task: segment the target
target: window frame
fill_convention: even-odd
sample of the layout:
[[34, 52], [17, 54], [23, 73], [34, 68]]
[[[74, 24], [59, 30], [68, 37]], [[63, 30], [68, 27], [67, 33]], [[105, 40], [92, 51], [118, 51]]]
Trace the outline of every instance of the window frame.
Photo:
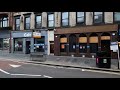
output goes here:
[[96, 23], [95, 20], [95, 16], [99, 16], [94, 14], [96, 13], [94, 11], [93, 13], [93, 24], [96, 25], [101, 24], [105, 24], [104, 17], [104, 12], [102, 12], [102, 22]]
[[[4, 16], [0, 18], [0, 28], [2, 28], [9, 27], [8, 23], [9, 21], [8, 17]], [[7, 21], [7, 26], [4, 26], [4, 22]], [[7, 18], [5, 21], [4, 18]], [[2, 25], [1, 26], [1, 24], [2, 24]]]
[[16, 25], [19, 25], [19, 29], [18, 30], [20, 30], [20, 21], [19, 24], [16, 24], [16, 20], [21, 18], [19, 17], [21, 16], [15, 16], [14, 19], [14, 24], [15, 22], [14, 27], [16, 31], [17, 29], [16, 30]]
[[[31, 16], [29, 15], [24, 15], [24, 29], [26, 30], [30, 30], [31, 24]], [[26, 28], [26, 18], [30, 18], [29, 27], [29, 29]], [[27, 22], [27, 24], [28, 24], [28, 23]]]
[[[120, 19], [119, 21], [115, 21], [115, 12], [113, 12], [113, 23], [120, 23]], [[120, 13], [120, 12], [119, 11], [119, 13]]]
[[[55, 26], [55, 13], [53, 12], [47, 12], [47, 27], [49, 28], [54, 28]], [[49, 20], [49, 15], [50, 15], [53, 14], [53, 20]], [[51, 27], [49, 25], [49, 21], [53, 21], [53, 26]]]
[[[40, 29], [42, 26], [42, 14], [41, 13], [39, 14], [35, 14], [35, 27], [36, 29]], [[41, 26], [39, 27], [37, 27], [37, 16], [41, 16]]]
[[84, 12], [84, 17], [83, 15], [84, 19], [84, 23], [81, 23], [77, 21], [77, 19], [82, 17], [83, 16], [79, 17], [78, 16], [78, 12], [76, 12], [76, 25], [85, 25], [86, 23], [86, 12]]
[[68, 25], [64, 26], [62, 22], [63, 19], [62, 18], [63, 17], [62, 14], [66, 12], [62, 12], [61, 11], [61, 27], [68, 27], [69, 25], [69, 18], [70, 12], [67, 12], [68, 14], [68, 20], [67, 18], [68, 22]]

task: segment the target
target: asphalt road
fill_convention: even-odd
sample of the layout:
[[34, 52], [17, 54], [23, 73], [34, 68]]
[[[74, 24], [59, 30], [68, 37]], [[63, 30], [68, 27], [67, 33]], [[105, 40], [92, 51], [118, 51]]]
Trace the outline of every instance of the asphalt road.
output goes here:
[[9, 61], [0, 61], [0, 78], [120, 78], [120, 73], [107, 72], [103, 71], [90, 70], [84, 69], [69, 68], [61, 67], [51, 66], [45, 65], [41, 65], [31, 64], [21, 63]]

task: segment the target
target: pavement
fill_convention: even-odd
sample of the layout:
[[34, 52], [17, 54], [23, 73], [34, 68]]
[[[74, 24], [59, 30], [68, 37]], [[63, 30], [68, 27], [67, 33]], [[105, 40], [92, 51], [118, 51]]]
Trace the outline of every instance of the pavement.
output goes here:
[[96, 67], [96, 62], [95, 58], [88, 58], [78, 57], [64, 56], [60, 56], [48, 55], [46, 56], [46, 60], [44, 61], [35, 61], [31, 60], [30, 55], [28, 54], [12, 53], [7, 52], [9, 51], [0, 51], [0, 60], [10, 60], [29, 63], [41, 64], [45, 65], [58, 66], [65, 67], [80, 68], [85, 69], [96, 70], [105, 71], [116, 72], [120, 72], [120, 69], [118, 69], [118, 60], [116, 59], [111, 59], [111, 66], [110, 70], [109, 68], [100, 68]]

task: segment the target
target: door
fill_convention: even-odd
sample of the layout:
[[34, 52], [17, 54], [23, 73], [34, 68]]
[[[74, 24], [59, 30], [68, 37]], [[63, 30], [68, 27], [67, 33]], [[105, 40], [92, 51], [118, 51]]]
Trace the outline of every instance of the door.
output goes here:
[[101, 50], [104, 51], [110, 51], [110, 40], [101, 40]]
[[50, 54], [53, 54], [54, 52], [54, 43], [50, 43]]
[[26, 54], [30, 54], [30, 41], [26, 41]]

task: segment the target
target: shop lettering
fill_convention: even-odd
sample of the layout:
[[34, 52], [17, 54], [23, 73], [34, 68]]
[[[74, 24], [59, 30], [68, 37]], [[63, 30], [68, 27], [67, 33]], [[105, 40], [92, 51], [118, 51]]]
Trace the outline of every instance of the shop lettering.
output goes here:
[[24, 37], [31, 37], [31, 34], [29, 33], [24, 33]]

